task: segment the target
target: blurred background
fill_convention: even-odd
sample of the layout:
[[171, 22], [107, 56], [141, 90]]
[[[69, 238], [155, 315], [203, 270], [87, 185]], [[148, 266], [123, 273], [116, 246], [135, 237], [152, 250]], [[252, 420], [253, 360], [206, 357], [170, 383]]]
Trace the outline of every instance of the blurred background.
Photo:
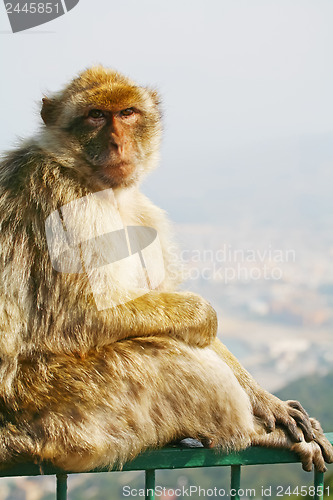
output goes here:
[[[326, 431], [333, 430], [333, 195], [333, 106], [332, 93], [333, 5], [330, 0], [170, 0], [166, 2], [150, 0], [81, 0], [73, 10], [49, 23], [22, 33], [12, 34], [3, 2], [0, 6], [0, 40], [2, 51], [0, 150], [4, 151], [16, 145], [20, 138], [28, 137], [38, 130], [41, 97], [60, 88], [77, 73], [92, 64], [101, 63], [127, 74], [140, 83], [156, 87], [162, 96], [164, 116], [164, 138], [160, 168], [144, 181], [142, 190], [157, 204], [166, 210], [173, 222], [186, 277], [185, 287], [204, 295], [217, 309], [220, 322], [219, 335], [263, 386], [285, 398], [298, 398], [311, 413], [321, 419]], [[72, 477], [71, 499], [106, 498], [102, 479]], [[36, 482], [25, 480], [21, 484], [8, 482], [6, 491], [0, 491], [0, 498], [44, 499], [45, 484], [39, 489]], [[187, 476], [182, 473], [162, 473], [160, 481], [173, 486], [180, 481], [211, 485], [222, 481], [221, 471]], [[285, 468], [279, 475], [274, 468], [275, 484], [307, 484], [311, 478], [300, 475], [297, 466]], [[122, 498], [120, 482], [141, 482], [141, 475], [120, 476], [118, 481], [105, 477], [106, 492], [113, 488], [113, 498]], [[257, 469], [256, 479], [248, 477], [248, 483], [272, 484], [272, 474], [267, 468]]]

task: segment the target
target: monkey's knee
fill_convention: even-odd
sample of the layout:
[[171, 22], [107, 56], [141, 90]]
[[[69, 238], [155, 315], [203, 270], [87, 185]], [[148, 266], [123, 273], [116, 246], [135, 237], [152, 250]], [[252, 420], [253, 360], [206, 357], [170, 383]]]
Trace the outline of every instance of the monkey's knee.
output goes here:
[[216, 436], [212, 436], [213, 442], [225, 448], [233, 448], [239, 449], [249, 445], [254, 431], [254, 419], [250, 399], [237, 380], [231, 369], [220, 359], [216, 353], [209, 349], [205, 349], [201, 351], [201, 361], [205, 363], [206, 369], [206, 373], [209, 378], [209, 391], [214, 402], [211, 407], [214, 413], [219, 412], [219, 428]]

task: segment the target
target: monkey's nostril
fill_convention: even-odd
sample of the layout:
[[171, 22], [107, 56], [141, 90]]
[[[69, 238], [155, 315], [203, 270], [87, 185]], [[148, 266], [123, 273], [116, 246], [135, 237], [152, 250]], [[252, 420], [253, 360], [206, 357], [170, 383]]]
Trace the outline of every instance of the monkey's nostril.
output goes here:
[[118, 138], [114, 136], [111, 136], [109, 142], [109, 143], [112, 147], [116, 149], [120, 149], [121, 147], [121, 140]]

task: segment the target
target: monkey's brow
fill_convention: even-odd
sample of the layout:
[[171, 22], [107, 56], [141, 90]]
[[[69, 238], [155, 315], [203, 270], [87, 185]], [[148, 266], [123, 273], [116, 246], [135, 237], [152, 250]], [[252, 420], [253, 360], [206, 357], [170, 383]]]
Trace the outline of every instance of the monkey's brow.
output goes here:
[[90, 91], [85, 90], [76, 93], [73, 100], [79, 103], [89, 103], [96, 104], [107, 107], [114, 105], [121, 109], [135, 105], [137, 106], [143, 106], [147, 101], [147, 95], [145, 95], [144, 90], [138, 87], [117, 85], [113, 86], [108, 85], [104, 85]]

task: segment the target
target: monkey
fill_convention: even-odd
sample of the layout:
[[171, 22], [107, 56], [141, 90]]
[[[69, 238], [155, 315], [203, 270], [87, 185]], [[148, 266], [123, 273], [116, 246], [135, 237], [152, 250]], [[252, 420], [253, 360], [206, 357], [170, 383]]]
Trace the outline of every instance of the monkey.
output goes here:
[[[40, 132], [3, 157], [0, 167], [0, 358], [0, 460], [2, 465], [28, 460], [38, 463], [48, 461], [65, 470], [80, 472], [100, 467], [120, 467], [146, 449], [162, 447], [168, 443], [190, 437], [226, 451], [243, 449], [253, 444], [296, 450], [305, 469], [325, 470], [325, 462], [333, 462], [333, 451], [318, 422], [310, 418], [298, 401], [283, 402], [260, 387], [217, 337], [217, 316], [212, 306], [203, 297], [187, 291], [179, 291], [180, 280], [171, 246], [172, 232], [166, 213], [140, 192], [140, 181], [158, 164], [162, 129], [161, 100], [156, 90], [140, 85], [116, 71], [95, 65], [83, 71], [60, 91], [42, 99]], [[139, 244], [145, 228], [158, 238], [158, 250], [145, 267], [142, 263], [142, 246], [123, 257], [123, 265], [109, 256], [123, 246], [136, 233]], [[163, 273], [159, 272], [156, 262], [163, 262]]]

